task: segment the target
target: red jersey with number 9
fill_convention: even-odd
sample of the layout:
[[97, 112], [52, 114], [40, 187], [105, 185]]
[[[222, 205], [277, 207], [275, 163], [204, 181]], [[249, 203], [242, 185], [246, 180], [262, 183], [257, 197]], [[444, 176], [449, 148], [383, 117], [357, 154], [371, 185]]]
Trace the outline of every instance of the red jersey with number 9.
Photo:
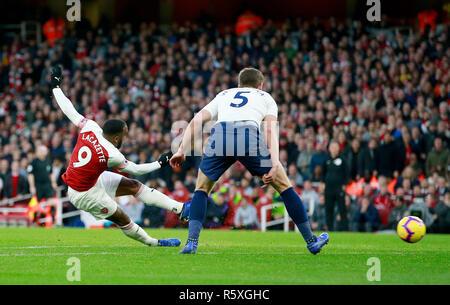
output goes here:
[[103, 137], [103, 131], [96, 122], [85, 119], [80, 122], [79, 126], [81, 130], [75, 147], [72, 153], [70, 162], [66, 171], [62, 176], [65, 183], [71, 188], [77, 191], [87, 191], [95, 185], [99, 176], [110, 167], [118, 167], [125, 162], [125, 158], [121, 152], [111, 143]]

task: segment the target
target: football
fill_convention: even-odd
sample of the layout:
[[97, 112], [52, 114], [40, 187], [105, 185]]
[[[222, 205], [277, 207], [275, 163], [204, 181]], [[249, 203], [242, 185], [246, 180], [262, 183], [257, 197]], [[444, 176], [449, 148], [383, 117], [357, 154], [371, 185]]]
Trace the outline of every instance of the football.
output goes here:
[[422, 239], [426, 232], [426, 227], [424, 223], [420, 218], [413, 216], [407, 216], [400, 220], [397, 226], [397, 232], [399, 237], [403, 240], [409, 243], [416, 243]]

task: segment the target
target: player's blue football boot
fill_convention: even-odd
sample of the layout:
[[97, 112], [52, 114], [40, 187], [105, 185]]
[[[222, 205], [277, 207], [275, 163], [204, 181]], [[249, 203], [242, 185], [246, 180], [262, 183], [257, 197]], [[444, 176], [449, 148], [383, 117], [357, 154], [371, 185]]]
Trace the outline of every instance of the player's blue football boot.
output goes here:
[[307, 245], [308, 250], [314, 255], [320, 252], [321, 248], [326, 245], [329, 241], [329, 236], [327, 233], [323, 233], [316, 237], [316, 241], [308, 244]]
[[191, 202], [191, 200], [188, 200], [183, 206], [182, 210], [179, 215], [180, 220], [184, 221], [188, 221], [189, 217], [190, 208]]
[[197, 250], [198, 242], [198, 240], [188, 239], [186, 244], [183, 249], [178, 253], [180, 254], [195, 254]]
[[173, 238], [171, 239], [162, 239], [158, 240], [158, 246], [161, 247], [177, 247], [181, 245], [181, 241], [178, 239]]

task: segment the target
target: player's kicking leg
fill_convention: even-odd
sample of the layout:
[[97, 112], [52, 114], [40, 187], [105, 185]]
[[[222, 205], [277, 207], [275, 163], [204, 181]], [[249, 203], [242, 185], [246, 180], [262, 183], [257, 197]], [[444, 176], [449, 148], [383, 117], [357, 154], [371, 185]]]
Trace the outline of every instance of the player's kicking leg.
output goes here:
[[286, 207], [287, 212], [294, 222], [302, 235], [307, 245], [308, 250], [313, 254], [319, 253], [322, 247], [328, 243], [329, 237], [327, 233], [323, 233], [318, 236], [314, 236], [311, 230], [310, 223], [304, 205], [299, 196], [294, 190], [286, 174], [285, 170], [281, 167], [279, 167], [276, 174], [274, 182], [271, 184], [280, 195]]
[[69, 187], [68, 192], [69, 199], [76, 208], [88, 212], [98, 220], [107, 219], [113, 222], [120, 227], [126, 236], [150, 246], [178, 246], [182, 243], [178, 239], [160, 240], [151, 237], [141, 228], [130, 219], [120, 208], [117, 204], [114, 199], [117, 195], [118, 190], [124, 195], [133, 193], [129, 191], [126, 193], [123, 186], [119, 188], [122, 180], [127, 178], [111, 172], [103, 172], [99, 177], [95, 185], [87, 191], [81, 192], [74, 190]]
[[163, 239], [159, 240], [151, 237], [138, 225], [131, 220], [127, 214], [126, 215], [118, 205], [117, 209], [114, 214], [105, 219], [107, 219], [113, 222], [120, 227], [123, 233], [127, 236], [146, 245], [151, 246], [174, 247], [179, 246], [182, 242], [178, 239]]
[[[153, 205], [172, 211], [179, 214], [180, 218], [189, 213], [188, 204], [185, 209], [183, 204], [173, 200], [156, 190], [148, 188], [138, 181], [133, 179], [129, 179], [121, 175], [110, 172], [103, 172], [99, 178], [99, 182], [101, 186], [111, 199], [115, 197], [130, 195], [134, 196], [146, 204]], [[150, 246], [163, 246], [168, 247], [175, 246], [179, 246], [181, 243], [179, 239], [163, 239], [159, 240], [152, 238], [141, 228], [130, 219], [116, 204], [117, 210], [111, 215], [107, 219], [112, 221], [120, 227], [125, 235], [131, 238]]]
[[187, 220], [189, 215], [190, 201], [184, 204], [180, 202], [174, 200], [155, 189], [148, 187], [137, 180], [128, 178], [121, 176], [121, 179], [116, 191], [116, 197], [131, 195], [135, 197], [147, 205], [156, 206], [167, 210], [173, 212], [178, 215], [181, 220]]

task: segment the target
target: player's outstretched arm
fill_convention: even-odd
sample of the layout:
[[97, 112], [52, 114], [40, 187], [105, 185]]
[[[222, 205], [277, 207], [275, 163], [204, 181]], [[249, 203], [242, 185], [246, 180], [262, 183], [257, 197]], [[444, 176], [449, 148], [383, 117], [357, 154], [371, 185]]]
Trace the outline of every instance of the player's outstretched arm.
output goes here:
[[172, 156], [172, 152], [168, 152], [161, 154], [158, 160], [150, 163], [136, 164], [134, 162], [126, 160], [124, 163], [116, 167], [120, 172], [124, 172], [133, 175], [138, 176], [143, 175], [149, 173], [166, 166], [169, 165], [169, 161]]
[[186, 153], [191, 149], [195, 133], [195, 131], [202, 128], [204, 123], [210, 120], [212, 117], [211, 113], [207, 109], [203, 109], [198, 113], [197, 113], [188, 125], [185, 131], [183, 136], [182, 141], [177, 152], [171, 157], [170, 161], [170, 165], [173, 167], [179, 166], [185, 159]]
[[78, 113], [69, 99], [65, 96], [63, 92], [59, 87], [63, 78], [61, 68], [58, 66], [51, 68], [51, 82], [52, 92], [56, 100], [58, 105], [63, 112], [71, 121], [71, 122], [77, 126], [79, 126], [79, 123], [85, 118], [80, 114]]

